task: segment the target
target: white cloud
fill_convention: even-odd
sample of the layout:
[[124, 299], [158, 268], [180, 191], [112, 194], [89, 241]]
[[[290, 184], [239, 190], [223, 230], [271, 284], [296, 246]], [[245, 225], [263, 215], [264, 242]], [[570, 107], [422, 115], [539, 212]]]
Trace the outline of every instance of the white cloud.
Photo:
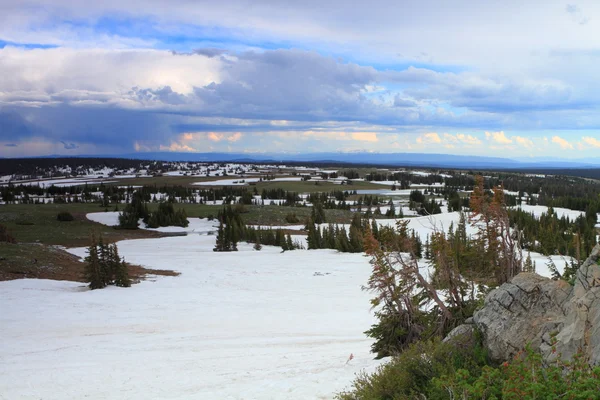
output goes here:
[[377, 142], [378, 140], [377, 133], [373, 132], [353, 132], [351, 135], [352, 139], [359, 141], [373, 142]]
[[493, 132], [485, 132], [486, 138], [490, 139], [496, 143], [505, 145], [512, 144], [513, 141], [507, 137], [503, 131]]
[[566, 140], [558, 136], [553, 136], [552, 138], [552, 142], [557, 144], [563, 149], [573, 149], [573, 145]]
[[481, 140], [474, 136], [465, 134], [457, 134], [456, 136], [458, 140], [468, 145], [477, 145], [481, 144]]
[[433, 132], [429, 133], [426, 133], [416, 138], [416, 142], [419, 144], [440, 144], [442, 141], [440, 137], [437, 133]]
[[597, 139], [592, 137], [584, 137], [583, 136], [582, 141], [588, 145], [593, 147], [600, 148], [600, 140]]
[[513, 136], [512, 139], [516, 141], [516, 143], [522, 146], [523, 147], [529, 148], [534, 146], [534, 145], [533, 141], [527, 138], [518, 136]]

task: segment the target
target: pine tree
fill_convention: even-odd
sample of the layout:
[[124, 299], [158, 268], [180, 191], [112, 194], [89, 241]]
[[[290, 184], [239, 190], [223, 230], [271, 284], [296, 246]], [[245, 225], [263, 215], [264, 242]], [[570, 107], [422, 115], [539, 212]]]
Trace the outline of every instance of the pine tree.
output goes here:
[[363, 237], [360, 229], [356, 227], [352, 224], [350, 227], [350, 232], [349, 236], [350, 246], [351, 252], [356, 252], [356, 253], [364, 251], [363, 250]]
[[377, 222], [375, 219], [373, 219], [371, 225], [371, 229], [372, 233], [376, 240], [380, 240], [379, 230]]
[[111, 245], [111, 264], [114, 276], [114, 285], [121, 287], [130, 287], [131, 283], [128, 272], [127, 265], [119, 256], [118, 251], [116, 244]]
[[531, 256], [529, 251], [528, 254], [524, 263], [523, 270], [525, 272], [530, 272], [534, 273], [535, 271]]
[[312, 212], [311, 215], [313, 221], [317, 224], [321, 224], [326, 222], [325, 211], [324, 212], [323, 206], [320, 201], [317, 201], [313, 206]]
[[221, 221], [219, 225], [215, 248], [214, 247], [213, 251], [226, 251], [226, 240], [224, 226], [223, 222]]
[[546, 265], [551, 273], [553, 281], [554, 280], [556, 280], [561, 279], [561, 275], [556, 266], [554, 262], [550, 256], [548, 256]]
[[93, 242], [88, 249], [88, 256], [84, 259], [87, 263], [85, 270], [85, 279], [89, 282], [89, 286], [91, 290], [103, 288], [106, 286], [104, 280], [101, 266], [98, 254], [98, 250], [97, 246], [95, 242]]

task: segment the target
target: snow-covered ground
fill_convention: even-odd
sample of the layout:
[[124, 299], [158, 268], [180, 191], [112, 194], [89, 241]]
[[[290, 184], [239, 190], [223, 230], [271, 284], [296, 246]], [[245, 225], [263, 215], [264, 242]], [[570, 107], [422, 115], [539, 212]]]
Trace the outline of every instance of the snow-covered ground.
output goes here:
[[14, 181], [11, 183], [15, 185], [34, 186], [38, 186], [42, 188], [47, 188], [51, 186], [62, 187], [81, 186], [86, 184], [91, 185], [98, 185], [102, 183], [106, 184], [115, 182], [114, 180], [110, 180], [85, 178], [63, 178], [59, 179], [52, 179], [29, 181], [24, 182], [18, 181]]
[[[67, 398], [124, 399], [327, 399], [350, 384], [356, 373], [365, 368], [371, 372], [379, 364], [369, 352], [371, 342], [363, 333], [375, 321], [369, 309], [369, 295], [360, 290], [370, 272], [368, 260], [361, 254], [342, 254], [329, 250], [280, 252], [279, 248], [265, 246], [259, 253], [244, 243], [236, 253], [213, 253], [215, 236], [190, 235], [183, 237], [124, 241], [119, 243], [120, 254], [128, 261], [152, 268], [170, 268], [183, 273], [177, 277], [158, 277], [126, 289], [111, 287], [90, 292], [80, 283], [43, 280], [17, 280], [0, 283], [0, 394], [7, 399], [63, 399]], [[71, 250], [75, 254], [85, 256], [85, 248]], [[345, 364], [351, 353], [355, 358]]]
[[[349, 385], [359, 371], [373, 372], [382, 361], [375, 361], [369, 351], [371, 342], [363, 333], [375, 320], [369, 308], [369, 294], [361, 291], [372, 269], [363, 254], [338, 253], [332, 250], [301, 250], [282, 252], [280, 248], [265, 245], [260, 253], [247, 244], [239, 244], [239, 252], [213, 253], [215, 237], [207, 233], [215, 230], [216, 222], [191, 217], [188, 228], [158, 228], [168, 232], [187, 232], [188, 236], [125, 241], [119, 242], [119, 252], [127, 261], [150, 268], [175, 270], [182, 273], [176, 277], [154, 277], [127, 289], [111, 287], [91, 292], [81, 283], [43, 280], [17, 280], [0, 283], [0, 399], [62, 399], [66, 398], [123, 399], [329, 399]], [[434, 228], [447, 231], [451, 223], [457, 224], [460, 214], [455, 212], [409, 219], [409, 229], [414, 229], [424, 242]], [[109, 225], [118, 224], [118, 212], [88, 213], [89, 220]], [[546, 256], [530, 253], [539, 274], [550, 277]], [[565, 260], [559, 256], [552, 256], [559, 271], [563, 271]], [[85, 256], [85, 247], [69, 250], [79, 256]], [[394, 225], [396, 220], [377, 220], [381, 225]], [[425, 273], [429, 267], [424, 259], [419, 263]], [[524, 207], [528, 211], [541, 214], [541, 209]], [[467, 233], [475, 233], [474, 227], [468, 226]]]

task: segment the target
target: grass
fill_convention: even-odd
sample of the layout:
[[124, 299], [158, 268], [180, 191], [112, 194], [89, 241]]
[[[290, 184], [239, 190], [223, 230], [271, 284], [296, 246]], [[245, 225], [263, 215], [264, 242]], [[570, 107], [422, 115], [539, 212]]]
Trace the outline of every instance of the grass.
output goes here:
[[[246, 224], [259, 225], [295, 225], [304, 223], [305, 219], [311, 215], [312, 207], [308, 207], [298, 206], [298, 207], [270, 205], [261, 206], [251, 205], [243, 205], [244, 211], [241, 216]], [[183, 203], [174, 205], [175, 209], [184, 209], [188, 217], [199, 218], [216, 218], [223, 206], [219, 205], [203, 204], [192, 204]], [[326, 209], [325, 211], [327, 222], [338, 223], [350, 223], [354, 214], [353, 212], [345, 210]], [[289, 224], [285, 218], [290, 213], [295, 213], [300, 222], [293, 224]], [[152, 211], [158, 208], [158, 203], [148, 203], [149, 210]]]
[[[142, 230], [119, 230], [87, 220], [86, 213], [104, 211], [98, 204], [46, 204], [42, 205], [0, 205], [0, 223], [6, 226], [10, 234], [17, 240], [18, 244], [0, 243], [0, 281], [23, 278], [35, 278], [76, 281], [83, 281], [83, 263], [75, 256], [63, 250], [60, 246], [69, 247], [84, 247], [90, 245], [90, 233], [102, 234], [106, 242], [115, 242], [119, 240], [159, 237], [164, 236], [157, 232]], [[147, 274], [162, 275], [176, 275], [174, 271], [160, 270], [149, 270], [140, 266], [130, 265], [129, 270], [132, 280], [138, 281]], [[74, 221], [62, 222], [57, 220], [57, 213], [67, 211], [74, 215]]]
[[[27, 278], [36, 278], [78, 281], [83, 279], [83, 264], [78, 258], [65, 251], [60, 247], [84, 247], [89, 245], [92, 232], [97, 235], [102, 234], [105, 241], [110, 243], [128, 239], [155, 238], [165, 236], [165, 234], [141, 229], [135, 230], [122, 230], [96, 223], [87, 219], [85, 214], [93, 212], [102, 212], [106, 209], [96, 204], [73, 204], [4, 205], [0, 206], [0, 223], [6, 226], [10, 234], [17, 240], [18, 244], [0, 243], [0, 280]], [[261, 206], [245, 206], [243, 217], [246, 223], [265, 225], [288, 225], [285, 219], [289, 213], [295, 213], [301, 224], [311, 213], [311, 207]], [[189, 217], [215, 217], [222, 206], [191, 204], [177, 204], [175, 208], [184, 208]], [[336, 223], [349, 223], [354, 213], [344, 210], [325, 210], [327, 220]], [[128, 270], [135, 281], [147, 274], [164, 275], [175, 275], [173, 271], [147, 270], [139, 266], [131, 265]], [[58, 222], [57, 215], [61, 212], [69, 212], [75, 217], [73, 221]], [[149, 210], [158, 209], [158, 203], [149, 203]], [[113, 205], [107, 209], [114, 210]]]
[[[155, 237], [161, 237], [160, 233], [142, 230], [131, 231], [125, 230], [120, 230], [90, 221], [86, 217], [86, 213], [105, 211], [97, 204], [50, 204], [28, 205], [0, 205], [0, 223], [6, 226], [9, 232], [18, 242], [75, 247], [88, 246], [91, 233], [102, 234], [105, 240], [110, 243], [122, 240]], [[70, 212], [74, 217], [74, 221], [62, 222], [57, 220], [57, 214], [64, 211]]]

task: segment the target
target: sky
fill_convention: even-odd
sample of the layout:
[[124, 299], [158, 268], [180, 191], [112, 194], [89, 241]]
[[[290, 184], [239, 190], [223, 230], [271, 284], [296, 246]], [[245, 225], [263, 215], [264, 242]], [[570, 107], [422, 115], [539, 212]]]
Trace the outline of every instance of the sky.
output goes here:
[[406, 0], [355, 2], [333, 0], [273, 1], [123, 0], [83, 1], [63, 0], [0, 0], [0, 157], [97, 154], [114, 155], [153, 151], [201, 152], [298, 153], [326, 152], [437, 153], [523, 158], [597, 158], [600, 141], [600, 2], [522, 1]]

